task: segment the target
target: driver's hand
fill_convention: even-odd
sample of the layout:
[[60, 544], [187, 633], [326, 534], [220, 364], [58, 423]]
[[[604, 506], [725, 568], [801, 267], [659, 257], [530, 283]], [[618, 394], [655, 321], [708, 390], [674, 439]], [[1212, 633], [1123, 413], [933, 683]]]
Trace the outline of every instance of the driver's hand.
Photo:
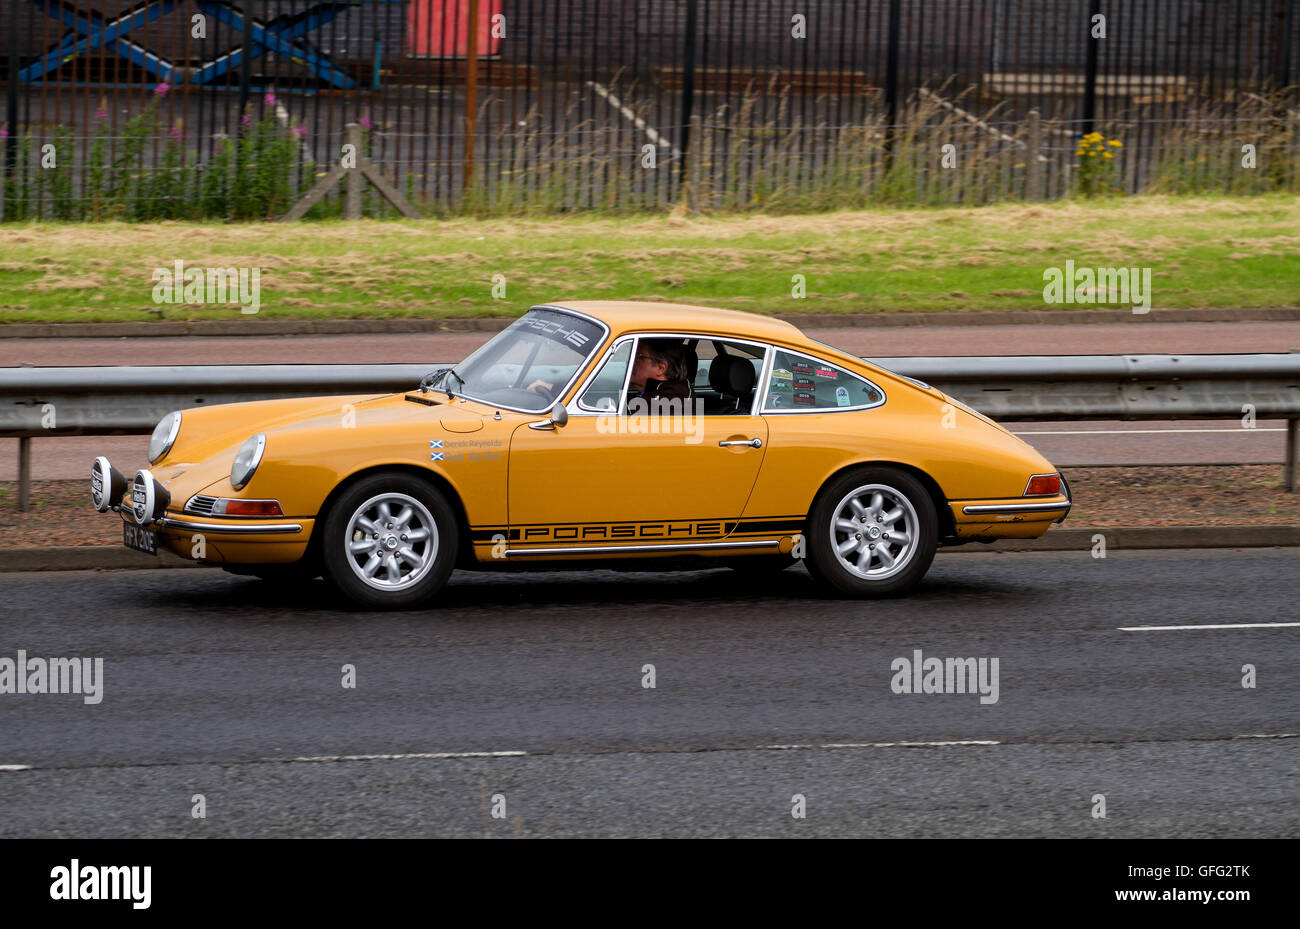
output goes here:
[[526, 389], [530, 391], [536, 392], [539, 387], [551, 394], [554, 392], [554, 385], [539, 379], [531, 383]]

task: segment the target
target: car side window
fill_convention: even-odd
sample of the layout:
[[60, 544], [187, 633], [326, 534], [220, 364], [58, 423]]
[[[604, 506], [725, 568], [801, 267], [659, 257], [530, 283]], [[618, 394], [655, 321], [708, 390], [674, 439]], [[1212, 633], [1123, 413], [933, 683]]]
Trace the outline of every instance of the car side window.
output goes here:
[[707, 416], [732, 415], [751, 415], [757, 404], [756, 393], [767, 347], [719, 339], [699, 339], [694, 347], [696, 368], [693, 386], [700, 413]]
[[763, 405], [763, 412], [790, 412], [831, 411], [844, 408], [858, 408], [879, 404], [884, 398], [880, 389], [866, 380], [841, 368], [808, 356], [777, 349]]
[[617, 412], [623, 396], [623, 390], [633, 343], [629, 341], [621, 344], [605, 362], [600, 370], [580, 396], [578, 402], [579, 407], [584, 410], [600, 412]]

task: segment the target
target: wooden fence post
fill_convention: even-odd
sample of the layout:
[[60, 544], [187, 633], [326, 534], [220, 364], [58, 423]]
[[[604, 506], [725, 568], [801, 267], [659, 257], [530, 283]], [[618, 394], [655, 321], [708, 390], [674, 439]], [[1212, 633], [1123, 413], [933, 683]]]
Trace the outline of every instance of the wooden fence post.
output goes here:
[[1039, 163], [1041, 140], [1041, 132], [1040, 115], [1038, 109], [1031, 109], [1028, 114], [1027, 141], [1026, 184], [1025, 199], [1032, 201], [1041, 199], [1041, 192]]

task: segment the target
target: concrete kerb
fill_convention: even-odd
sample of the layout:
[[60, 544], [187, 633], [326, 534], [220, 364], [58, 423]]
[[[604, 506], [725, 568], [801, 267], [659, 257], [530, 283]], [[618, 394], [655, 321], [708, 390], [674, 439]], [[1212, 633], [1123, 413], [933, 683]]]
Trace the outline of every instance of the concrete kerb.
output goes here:
[[[389, 334], [500, 331], [517, 317], [418, 318], [414, 319], [334, 319], [306, 320], [244, 319], [188, 321], [147, 321], [88, 323], [0, 323], [0, 338], [92, 338], [210, 336], [215, 337]], [[779, 317], [805, 329], [862, 327], [1018, 325], [1033, 324], [1062, 325], [1132, 323], [1137, 324], [1195, 322], [1271, 322], [1300, 320], [1300, 307], [1265, 308], [1155, 309], [1144, 315], [1121, 310], [1067, 310], [959, 311], [810, 314], [775, 314]]]
[[[1211, 527], [1080, 528], [1066, 529], [1053, 528], [1044, 537], [1034, 540], [1004, 540], [987, 545], [976, 543], [953, 548], [941, 549], [941, 553], [1041, 551], [1091, 553], [1098, 535], [1104, 536], [1106, 552], [1146, 549], [1224, 549], [1270, 547], [1300, 547], [1300, 526], [1255, 526]], [[154, 557], [118, 546], [52, 546], [0, 550], [0, 573], [71, 570], [194, 568], [198, 565], [167, 552]]]

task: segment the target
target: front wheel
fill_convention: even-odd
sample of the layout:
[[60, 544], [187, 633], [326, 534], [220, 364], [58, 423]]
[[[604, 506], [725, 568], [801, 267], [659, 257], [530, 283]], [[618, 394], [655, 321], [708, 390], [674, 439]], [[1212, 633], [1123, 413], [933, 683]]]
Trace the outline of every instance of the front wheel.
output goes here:
[[445, 584], [455, 564], [459, 533], [454, 513], [443, 495], [423, 480], [408, 474], [394, 473], [373, 475], [348, 488], [333, 504], [323, 526], [322, 549], [327, 575], [331, 583], [353, 603], [372, 609], [395, 609], [416, 605], [432, 597]]
[[901, 594], [916, 586], [930, 566], [938, 544], [937, 514], [933, 500], [919, 480], [902, 470], [886, 467], [863, 467], [836, 478], [822, 489], [809, 517], [808, 568], [818, 580], [843, 594], [862, 598]]

